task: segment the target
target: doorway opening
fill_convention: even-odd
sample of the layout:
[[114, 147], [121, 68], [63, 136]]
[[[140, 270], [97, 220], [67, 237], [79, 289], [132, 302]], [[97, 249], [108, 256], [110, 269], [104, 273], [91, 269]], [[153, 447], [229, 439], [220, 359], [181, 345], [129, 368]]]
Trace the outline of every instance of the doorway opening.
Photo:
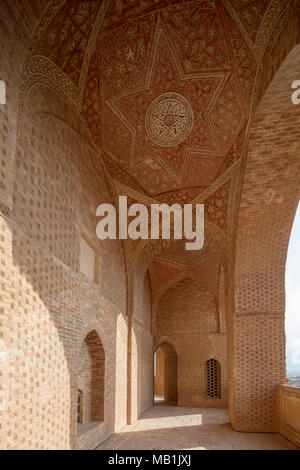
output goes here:
[[172, 406], [177, 406], [178, 401], [177, 368], [177, 354], [175, 349], [171, 344], [164, 342], [156, 349], [154, 356], [154, 400], [155, 404], [162, 404]]
[[77, 380], [78, 384], [77, 395], [77, 435], [79, 436], [92, 426], [104, 422], [105, 417], [104, 410], [105, 384], [105, 353], [101, 339], [96, 331], [92, 329], [81, 344], [80, 354], [78, 364], [78, 373]]

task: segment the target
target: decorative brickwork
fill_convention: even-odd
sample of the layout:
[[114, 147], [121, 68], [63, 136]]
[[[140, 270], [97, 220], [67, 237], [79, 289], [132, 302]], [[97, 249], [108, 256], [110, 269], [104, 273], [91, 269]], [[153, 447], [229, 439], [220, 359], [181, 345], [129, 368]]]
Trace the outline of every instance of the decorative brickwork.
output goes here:
[[[235, 284], [235, 374], [235, 424], [237, 428], [245, 430], [273, 430], [276, 425], [275, 385], [283, 382], [285, 377], [285, 347], [284, 324], [285, 296], [284, 279], [286, 256], [293, 219], [299, 198], [300, 169], [298, 156], [300, 139], [298, 121], [299, 109], [291, 103], [291, 85], [299, 63], [299, 45], [290, 54], [273, 80], [256, 113], [250, 139], [243, 193], [238, 221]], [[251, 417], [245, 411], [251, 407]], [[250, 383], [246, 377], [254, 377]]]
[[133, 327], [133, 343], [132, 366], [131, 389], [132, 406], [130, 419], [134, 422], [141, 413], [153, 405], [153, 382], [154, 378], [153, 365], [153, 353], [152, 349], [153, 345], [152, 332], [152, 287], [149, 272], [141, 259], [136, 266], [134, 281], [133, 316], [132, 315]]
[[[161, 298], [157, 306], [157, 313], [155, 325], [155, 342], [166, 341], [171, 343], [176, 349], [178, 357], [178, 406], [225, 406], [227, 398], [227, 383], [226, 372], [222, 370], [222, 376], [220, 380], [224, 392], [220, 401], [212, 403], [207, 394], [207, 384], [205, 374], [205, 364], [211, 354], [215, 354], [221, 362], [222, 366], [226, 368], [226, 334], [218, 334], [219, 313], [217, 309], [216, 298], [213, 293], [208, 291], [208, 286], [201, 283], [200, 278], [198, 281], [186, 278], [173, 284]], [[168, 372], [165, 369], [165, 377]]]
[[[1, 2], [0, 50], [0, 80], [6, 81], [7, 105], [0, 105], [0, 311], [1, 376], [4, 384], [0, 387], [0, 447], [4, 449], [95, 449], [102, 441], [153, 405], [154, 389], [170, 403], [182, 406], [229, 407], [231, 425], [238, 431], [278, 431], [277, 386], [285, 380], [284, 289], [285, 262], [290, 232], [300, 194], [299, 139], [299, 108], [291, 103], [291, 83], [299, 78], [300, 36], [300, 0], [130, 0], [44, 0]], [[205, 204], [205, 244], [200, 252], [186, 252], [183, 240], [98, 240], [95, 231], [97, 206], [103, 202], [116, 204], [119, 195], [128, 195], [128, 202]], [[94, 248], [99, 268], [90, 280], [80, 270], [80, 235], [84, 232]], [[82, 424], [77, 425], [77, 390], [82, 392]], [[215, 361], [208, 393], [207, 360]], [[158, 374], [153, 378], [153, 357], [156, 350]]]

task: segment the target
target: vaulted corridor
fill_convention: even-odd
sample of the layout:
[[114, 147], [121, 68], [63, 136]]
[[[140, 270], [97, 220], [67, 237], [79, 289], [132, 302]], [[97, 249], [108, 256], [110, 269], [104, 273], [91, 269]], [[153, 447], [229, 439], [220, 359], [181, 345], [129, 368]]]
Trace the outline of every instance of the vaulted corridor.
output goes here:
[[[178, 449], [291, 449], [300, 445], [300, 305], [293, 301], [296, 320], [292, 327], [292, 348], [286, 348], [286, 260], [293, 223], [300, 197], [300, 0], [6, 0], [0, 2], [0, 450]], [[287, 360], [293, 363], [293, 377], [286, 368]], [[296, 298], [300, 291], [300, 274], [297, 278]], [[161, 399], [153, 408], [154, 394]]]
[[297, 450], [294, 445], [279, 434], [265, 433], [235, 433], [230, 425], [227, 410], [210, 408], [185, 408], [156, 405], [141, 416], [133, 425], [124, 427], [121, 431], [113, 435], [97, 448], [97, 450], [169, 450], [173, 449], [180, 450], [275, 450]]

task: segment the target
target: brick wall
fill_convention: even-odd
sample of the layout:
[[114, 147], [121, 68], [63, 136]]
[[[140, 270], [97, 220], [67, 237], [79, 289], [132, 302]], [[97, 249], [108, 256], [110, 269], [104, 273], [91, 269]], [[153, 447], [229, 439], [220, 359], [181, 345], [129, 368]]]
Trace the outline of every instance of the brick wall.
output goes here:
[[152, 308], [152, 292], [151, 283], [147, 269], [143, 263], [139, 261], [136, 266], [134, 278], [133, 320], [132, 369], [132, 383], [131, 381], [132, 402], [131, 419], [134, 421], [145, 410], [153, 405], [153, 348], [153, 342], [151, 330]]
[[[0, 344], [2, 350], [0, 397], [0, 447], [6, 449], [51, 449], [92, 448], [126, 423], [127, 383], [128, 298], [122, 245], [117, 241], [98, 242], [95, 232], [95, 208], [102, 202], [113, 202], [114, 185], [102, 164], [101, 155], [93, 148], [81, 115], [66, 99], [42, 85], [33, 87], [26, 98], [19, 94], [22, 78], [22, 67], [36, 27], [48, 2], [22, 0], [18, 2], [1, 1], [0, 54], [0, 78], [7, 84], [7, 105], [0, 105]], [[299, 116], [300, 108], [291, 104], [291, 82], [299, 78], [299, 45], [277, 75], [257, 111], [250, 142], [238, 224], [235, 279], [231, 281], [235, 298], [234, 316], [227, 327], [230, 331], [231, 395], [230, 403], [232, 423], [238, 430], [269, 431], [276, 429], [275, 386], [285, 378], [284, 293], [285, 259], [293, 218], [299, 198]], [[166, 342], [176, 350], [178, 404], [186, 406], [225, 406], [227, 402], [226, 308], [227, 304], [224, 274], [219, 284], [219, 271], [214, 272], [204, 263], [195, 278], [187, 276], [161, 296], [156, 313], [153, 307], [154, 294], [146, 267], [138, 261], [134, 275], [133, 309], [129, 312], [132, 323], [132, 347], [130, 361], [131, 421], [153, 404], [153, 348]], [[85, 340], [90, 331], [96, 331], [105, 353], [104, 397], [104, 421], [77, 438], [76, 405], [79, 385], [92, 397], [93, 365]], [[99, 262], [98, 276], [93, 283], [80, 272], [79, 236], [83, 231], [96, 249]], [[206, 400], [205, 361], [216, 358], [221, 364], [221, 400]], [[89, 402], [83, 420], [90, 422]]]
[[[227, 406], [227, 359], [225, 326], [223, 326], [223, 332], [219, 334], [220, 313], [218, 305], [223, 305], [223, 299], [218, 301], [219, 294], [224, 295], [224, 289], [220, 289], [215, 281], [217, 270], [212, 283], [208, 285], [206, 279], [201, 277], [196, 279], [186, 278], [174, 284], [161, 298], [158, 304], [156, 315], [155, 345], [165, 342], [173, 347], [177, 352], [178, 384], [178, 406]], [[205, 362], [211, 358], [217, 359], [221, 365], [221, 384], [222, 394], [220, 400], [206, 399], [206, 385]]]
[[[14, 152], [15, 161], [10, 170], [11, 194], [3, 202], [11, 205], [11, 211], [2, 210], [0, 220], [1, 292], [0, 309], [4, 321], [1, 325], [1, 335], [7, 354], [3, 366], [4, 388], [2, 392], [2, 419], [1, 448], [16, 449], [64, 449], [97, 445], [111, 433], [126, 423], [127, 347], [127, 321], [125, 315], [126, 297], [125, 274], [122, 250], [119, 242], [99, 243], [95, 235], [95, 213], [98, 203], [109, 201], [111, 197], [105, 185], [99, 157], [91, 147], [77, 113], [63, 100], [50, 90], [40, 87], [33, 89], [27, 99], [17, 146]], [[97, 331], [105, 350], [106, 359], [105, 386], [105, 422], [94, 431], [91, 438], [77, 440], [76, 406], [78, 383], [78, 359], [84, 338], [93, 328]], [[79, 234], [83, 230], [98, 248], [100, 269], [98, 283], [91, 282], [80, 271]], [[2, 156], [9, 165], [9, 155], [3, 151]], [[9, 149], [9, 144], [6, 138], [3, 147]]]
[[285, 367], [285, 338], [284, 323], [285, 301], [285, 267], [288, 244], [294, 216], [300, 196], [300, 129], [299, 125], [300, 107], [292, 104], [291, 97], [292, 93], [291, 84], [299, 75], [300, 46], [297, 46], [287, 58], [271, 83], [256, 113], [250, 138], [238, 224], [236, 248], [234, 342], [234, 388], [232, 421], [236, 429], [248, 431], [273, 431], [277, 428], [276, 385], [284, 382], [286, 374]]

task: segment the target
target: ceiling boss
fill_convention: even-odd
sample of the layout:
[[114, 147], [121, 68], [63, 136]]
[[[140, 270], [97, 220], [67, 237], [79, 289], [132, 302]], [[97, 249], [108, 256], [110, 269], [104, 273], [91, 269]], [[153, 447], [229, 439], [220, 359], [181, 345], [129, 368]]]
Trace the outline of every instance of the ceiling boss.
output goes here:
[[184, 141], [188, 136], [193, 127], [194, 117], [192, 108], [188, 101], [180, 94], [173, 92], [167, 92], [154, 99], [148, 108], [145, 119], [145, 125], [149, 138], [156, 144], [165, 147], [172, 147], [177, 145]]

